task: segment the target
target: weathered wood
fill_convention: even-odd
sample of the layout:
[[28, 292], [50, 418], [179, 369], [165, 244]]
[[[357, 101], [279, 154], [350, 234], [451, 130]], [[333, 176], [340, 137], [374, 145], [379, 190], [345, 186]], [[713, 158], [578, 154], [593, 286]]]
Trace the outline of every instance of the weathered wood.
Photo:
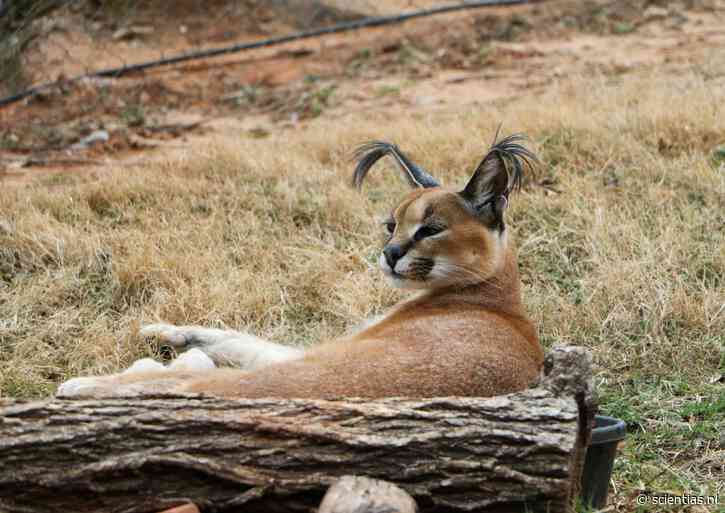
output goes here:
[[321, 504], [318, 513], [418, 513], [417, 505], [410, 495], [400, 488], [391, 483], [358, 476], [344, 476], [329, 488]]
[[[572, 476], [578, 476], [582, 475], [587, 448], [591, 441], [591, 434], [595, 424], [595, 416], [597, 412], [597, 400], [592, 381], [592, 356], [590, 352], [580, 347], [574, 346], [557, 346], [546, 356], [544, 370], [545, 379], [541, 385], [559, 397], [574, 397], [577, 403], [579, 415], [579, 432], [573, 460]], [[581, 491], [581, 482], [579, 476], [572, 481], [571, 500], [572, 510]]]
[[195, 396], [167, 396], [94, 400], [0, 401], [0, 512], [153, 512], [191, 501], [205, 511], [315, 511], [328, 487], [343, 475], [354, 474], [395, 482], [416, 500], [421, 511], [569, 511], [578, 482], [583, 450], [589, 431], [580, 408], [590, 396], [589, 359], [584, 351], [565, 349], [549, 355], [548, 374], [537, 388], [514, 394], [490, 398], [458, 398], [359, 400], [225, 400]]

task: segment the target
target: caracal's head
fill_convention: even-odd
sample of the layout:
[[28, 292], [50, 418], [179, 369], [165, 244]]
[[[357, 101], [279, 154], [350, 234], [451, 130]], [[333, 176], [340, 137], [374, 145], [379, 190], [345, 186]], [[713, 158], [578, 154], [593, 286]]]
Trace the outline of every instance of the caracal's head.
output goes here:
[[523, 135], [512, 135], [493, 145], [476, 168], [466, 186], [460, 191], [442, 187], [434, 177], [416, 165], [394, 145], [386, 142], [371, 142], [360, 147], [355, 154], [359, 160], [353, 176], [354, 185], [360, 187], [369, 169], [383, 156], [389, 155], [394, 158], [407, 182], [414, 188], [393, 210], [382, 225], [386, 241], [378, 261], [386, 276], [390, 278], [395, 286], [406, 288], [431, 289], [458, 285], [463, 286], [484, 281], [495, 275], [502, 267], [507, 250], [507, 233], [503, 217], [512, 191], [520, 187], [524, 168], [530, 168], [538, 161], [533, 153], [520, 144]]

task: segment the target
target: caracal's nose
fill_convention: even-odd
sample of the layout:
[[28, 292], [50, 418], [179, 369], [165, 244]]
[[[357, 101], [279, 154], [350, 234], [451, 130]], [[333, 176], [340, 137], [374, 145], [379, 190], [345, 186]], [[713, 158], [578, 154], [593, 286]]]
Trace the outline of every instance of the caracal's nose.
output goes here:
[[388, 264], [393, 271], [398, 260], [404, 256], [405, 252], [401, 246], [396, 244], [392, 244], [385, 247], [383, 253]]

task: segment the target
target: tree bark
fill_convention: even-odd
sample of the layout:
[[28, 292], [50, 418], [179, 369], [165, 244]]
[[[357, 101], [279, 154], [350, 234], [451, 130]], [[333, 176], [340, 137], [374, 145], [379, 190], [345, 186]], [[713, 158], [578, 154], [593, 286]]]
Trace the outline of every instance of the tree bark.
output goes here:
[[353, 474], [394, 482], [414, 498], [422, 512], [505, 511], [568, 512], [575, 497], [594, 410], [590, 384], [590, 356], [579, 348], [554, 349], [547, 358], [545, 376], [537, 387], [519, 393], [490, 398], [453, 398], [361, 400], [227, 400], [198, 396], [162, 396], [94, 400], [0, 401], [0, 512], [153, 512], [192, 501], [204, 511], [287, 512], [316, 510], [327, 488], [341, 476]]

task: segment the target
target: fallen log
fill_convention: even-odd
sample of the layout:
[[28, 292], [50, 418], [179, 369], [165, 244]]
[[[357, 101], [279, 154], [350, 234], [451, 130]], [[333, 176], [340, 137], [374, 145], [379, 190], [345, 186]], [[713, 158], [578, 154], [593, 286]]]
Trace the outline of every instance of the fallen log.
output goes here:
[[154, 512], [193, 501], [202, 511], [315, 512], [328, 487], [342, 476], [352, 474], [393, 482], [414, 498], [421, 512], [506, 511], [569, 512], [575, 499], [594, 412], [590, 380], [590, 356], [584, 349], [570, 347], [553, 349], [547, 357], [544, 376], [537, 387], [518, 393], [490, 398], [385, 399], [372, 401], [350, 398], [338, 400], [225, 400], [195, 395], [117, 398], [97, 400], [52, 400], [37, 402], [0, 400], [0, 512]]

